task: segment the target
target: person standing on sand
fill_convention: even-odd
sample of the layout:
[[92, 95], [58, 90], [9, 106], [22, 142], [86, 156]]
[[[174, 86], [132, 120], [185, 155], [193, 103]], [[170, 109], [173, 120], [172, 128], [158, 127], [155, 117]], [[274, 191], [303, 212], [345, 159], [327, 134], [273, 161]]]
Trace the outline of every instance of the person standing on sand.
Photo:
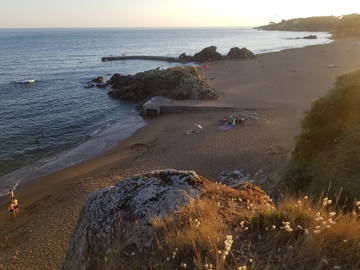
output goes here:
[[12, 202], [14, 198], [15, 198], [14, 193], [11, 188], [10, 190], [9, 188], [9, 201]]
[[13, 198], [8, 208], [10, 213], [12, 213], [12, 215], [15, 219], [17, 215], [19, 210], [18, 204], [18, 200], [14, 198]]

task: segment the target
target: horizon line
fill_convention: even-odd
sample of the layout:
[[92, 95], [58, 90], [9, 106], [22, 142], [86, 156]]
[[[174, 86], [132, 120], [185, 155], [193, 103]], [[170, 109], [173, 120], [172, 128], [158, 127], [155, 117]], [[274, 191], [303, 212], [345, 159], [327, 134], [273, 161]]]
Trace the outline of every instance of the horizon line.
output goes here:
[[76, 26], [54, 27], [0, 27], [0, 30], [23, 29], [157, 29], [170, 29], [179, 28], [177, 29], [184, 28], [230, 28], [251, 27], [258, 27], [255, 25], [249, 25], [237, 26], [233, 25], [235, 26], [108, 26], [110, 27], [104, 26]]

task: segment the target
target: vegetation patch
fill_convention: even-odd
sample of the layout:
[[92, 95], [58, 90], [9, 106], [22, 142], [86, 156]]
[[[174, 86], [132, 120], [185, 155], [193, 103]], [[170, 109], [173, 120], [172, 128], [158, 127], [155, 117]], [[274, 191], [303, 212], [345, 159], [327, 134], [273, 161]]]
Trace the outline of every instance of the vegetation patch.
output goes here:
[[304, 191], [319, 194], [323, 192], [329, 192], [333, 194], [339, 194], [341, 200], [348, 200], [350, 204], [358, 198], [360, 198], [360, 166], [359, 168], [360, 157], [360, 71], [356, 71], [348, 74], [343, 75], [338, 78], [334, 88], [325, 96], [313, 103], [310, 110], [306, 112], [305, 117], [302, 122], [302, 131], [296, 140], [296, 144], [290, 160], [282, 175], [282, 185], [287, 187], [290, 191], [295, 192]]

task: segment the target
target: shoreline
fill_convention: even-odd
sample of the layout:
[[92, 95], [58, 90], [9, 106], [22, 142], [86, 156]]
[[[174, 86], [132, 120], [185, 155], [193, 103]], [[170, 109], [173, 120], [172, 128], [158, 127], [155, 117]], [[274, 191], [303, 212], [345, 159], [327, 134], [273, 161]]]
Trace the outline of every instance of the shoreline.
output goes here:
[[[287, 159], [293, 146], [293, 138], [298, 134], [303, 113], [308, 107], [312, 100], [319, 98], [329, 91], [338, 75], [360, 67], [360, 52], [359, 39], [340, 40], [324, 45], [318, 45], [258, 55], [255, 60], [235, 61], [222, 61], [209, 64], [209, 68], [201, 67], [211, 86], [218, 90], [220, 97], [218, 101], [198, 101], [202, 105], [210, 104], [265, 107], [269, 110], [254, 112], [243, 127], [237, 127], [226, 131], [218, 129], [218, 122], [228, 113], [218, 112], [193, 112], [167, 114], [155, 119], [149, 120], [149, 124], [134, 132], [132, 136], [118, 143], [115, 147], [95, 158], [46, 176], [20, 188], [16, 192], [21, 207], [19, 215], [14, 221], [6, 210], [6, 198], [0, 198], [0, 233], [7, 239], [0, 248], [0, 263], [11, 269], [31, 269], [30, 265], [37, 265], [39, 269], [57, 269], [61, 267], [71, 233], [75, 225], [84, 200], [94, 191], [119, 182], [122, 178], [152, 170], [169, 168], [193, 170], [211, 180], [216, 180], [220, 172], [241, 169], [250, 174], [260, 182], [270, 182]], [[192, 127], [195, 122], [205, 127], [202, 133], [195, 135], [184, 135], [185, 131]], [[30, 249], [28, 241], [34, 243]]]
[[4, 192], [0, 192], [0, 198], [7, 195], [5, 186], [11, 187], [14, 192], [17, 188], [21, 188], [24, 186], [30, 186], [32, 182], [38, 179], [97, 157], [105, 153], [113, 148], [121, 141], [129, 137], [135, 132], [146, 125], [146, 121], [138, 114], [133, 114], [133, 120], [137, 122], [133, 125], [116, 122], [109, 126], [101, 130], [92, 136], [87, 140], [71, 148], [44, 159], [39, 160], [34, 163], [19, 168], [7, 174], [0, 177], [0, 182], [2, 185]]
[[[54, 155], [52, 155], [47, 158], [38, 160], [35, 162], [22, 167], [20, 167], [9, 173], [0, 177], [1, 186], [4, 187], [0, 192], [0, 198], [6, 196], [6, 191], [12, 185], [14, 190], [23, 186], [27, 186], [37, 179], [41, 178], [56, 172], [97, 157], [112, 149], [123, 140], [127, 138], [143, 125], [145, 125], [145, 120], [139, 115], [139, 120], [144, 123], [138, 123], [137, 128], [129, 130], [124, 129], [126, 134], [118, 136], [118, 140], [112, 138], [108, 138], [111, 145], [107, 145], [106, 138], [104, 142], [97, 138], [108, 135], [106, 135], [107, 131], [116, 128], [117, 123], [115, 123], [96, 134], [80, 144]], [[301, 47], [282, 48], [278, 50], [272, 50], [255, 54], [258, 56], [280, 52], [284, 52], [288, 50], [299, 49], [315, 46], [321, 46], [330, 44], [335, 41], [328, 37], [329, 42], [313, 45], [299, 46]], [[103, 148], [96, 151], [91, 150], [91, 144], [98, 144], [96, 143], [105, 144]], [[202, 64], [196, 64], [199, 68]], [[226, 59], [218, 62], [228, 61]], [[124, 128], [118, 126], [119, 130]]]

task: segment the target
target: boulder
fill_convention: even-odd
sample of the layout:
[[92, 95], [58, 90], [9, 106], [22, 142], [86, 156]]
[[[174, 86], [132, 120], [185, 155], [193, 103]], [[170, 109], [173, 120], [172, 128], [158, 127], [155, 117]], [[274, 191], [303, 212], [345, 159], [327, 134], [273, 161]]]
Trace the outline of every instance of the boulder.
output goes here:
[[233, 171], [227, 171], [221, 172], [218, 179], [219, 179], [219, 182], [226, 185], [234, 188], [240, 185], [247, 183], [255, 183], [255, 180], [251, 178], [251, 174], [247, 174], [241, 170], [235, 170]]
[[[142, 250], [150, 246], [154, 236], [154, 230], [151, 224], [151, 219], [157, 216], [162, 216], [174, 211], [180, 206], [185, 205], [198, 198], [204, 191], [204, 181], [193, 171], [164, 170], [136, 176], [126, 179], [113, 186], [95, 192], [87, 199], [81, 211], [77, 225], [72, 235], [69, 249], [62, 269], [112, 269], [105, 267], [107, 263], [111, 265], [116, 259], [117, 252], [128, 252], [133, 249]], [[117, 249], [121, 246], [122, 250]]]
[[100, 84], [104, 83], [104, 78], [101, 76], [98, 77], [92, 80], [92, 82]]
[[251, 59], [255, 57], [255, 54], [251, 51], [246, 48], [245, 47], [241, 49], [237, 47], [233, 47], [235, 48], [231, 48], [227, 55], [227, 58], [232, 59]]
[[193, 57], [185, 54], [187, 53], [184, 53], [180, 54], [178, 58], [183, 61], [186, 62], [190, 62], [192, 58]]
[[199, 100], [202, 99], [215, 99], [218, 97], [216, 91], [208, 86], [204, 78], [196, 67], [187, 66], [171, 67], [164, 70], [156, 69], [138, 73], [134, 75], [120, 76], [122, 75], [115, 75], [111, 78], [110, 82], [112, 86], [112, 90], [108, 93], [111, 97], [125, 100], [133, 102], [137, 102], [146, 100], [154, 96], [164, 96], [169, 98], [178, 100], [191, 99]]
[[192, 61], [201, 63], [205, 62], [221, 60], [223, 59], [223, 56], [219, 53], [217, 51], [217, 47], [213, 46], [211, 46], [206, 48], [205, 48], [199, 52], [194, 55], [191, 59]]
[[303, 39], [317, 39], [317, 36], [315, 35], [310, 35], [303, 37]]
[[141, 267], [130, 269], [153, 269], [145, 264], [151, 265], [149, 254], [154, 247], [156, 238], [156, 227], [152, 225], [155, 218], [176, 215], [176, 210], [183, 206], [191, 206], [195, 201], [205, 199], [218, 199], [222, 202], [229, 202], [229, 197], [236, 198], [239, 208], [246, 209], [249, 198], [256, 206], [268, 205], [269, 201], [265, 200], [267, 194], [257, 186], [246, 183], [235, 188], [237, 189], [227, 188], [220, 192], [218, 185], [202, 177], [191, 171], [163, 170], [135, 176], [123, 180], [113, 186], [97, 191], [88, 197], [83, 206], [76, 226], [71, 236], [70, 243], [63, 266], [63, 270], [82, 269], [80, 270], [95, 269], [99, 270], [106, 269], [129, 269], [128, 265], [133, 265], [141, 259]]

